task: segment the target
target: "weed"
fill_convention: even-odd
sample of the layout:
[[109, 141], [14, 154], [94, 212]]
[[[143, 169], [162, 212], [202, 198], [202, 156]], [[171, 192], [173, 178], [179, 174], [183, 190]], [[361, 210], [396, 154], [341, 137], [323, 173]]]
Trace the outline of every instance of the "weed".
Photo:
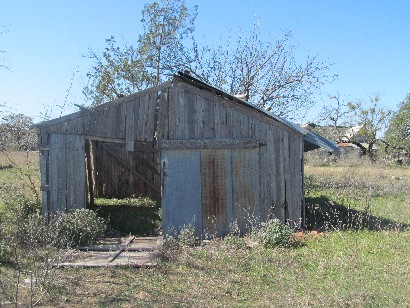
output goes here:
[[78, 209], [66, 214], [61, 214], [51, 223], [51, 229], [55, 239], [54, 244], [58, 247], [73, 247], [91, 244], [104, 235], [106, 227], [105, 221], [101, 218], [97, 216], [95, 212], [87, 209]]
[[260, 228], [253, 233], [254, 237], [263, 245], [268, 248], [272, 248], [278, 246], [283, 247], [291, 245], [291, 236], [293, 232], [292, 228], [287, 225], [282, 223], [279, 219], [271, 219], [266, 222], [262, 223]]

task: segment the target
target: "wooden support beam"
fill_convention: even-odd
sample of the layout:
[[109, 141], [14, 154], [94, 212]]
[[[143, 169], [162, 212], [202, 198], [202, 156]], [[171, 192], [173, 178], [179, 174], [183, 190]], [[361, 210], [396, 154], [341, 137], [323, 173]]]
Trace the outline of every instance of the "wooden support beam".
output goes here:
[[129, 152], [129, 154], [136, 157], [139, 161], [143, 163], [143, 165], [149, 169], [157, 175], [160, 175], [159, 171], [153, 166], [144, 158], [137, 153], [135, 152]]
[[86, 162], [87, 174], [88, 184], [88, 188], [90, 199], [90, 205], [93, 206], [94, 204], [94, 184], [92, 168], [91, 155], [91, 148], [90, 143], [91, 145], [91, 140], [85, 140], [85, 146]]
[[258, 147], [261, 145], [258, 141], [250, 139], [203, 139], [201, 140], [161, 140], [159, 143], [159, 147], [162, 149], [203, 149], [207, 148], [212, 149], [212, 148], [219, 149], [224, 149], [231, 148], [235, 149], [244, 148], [253, 148]]

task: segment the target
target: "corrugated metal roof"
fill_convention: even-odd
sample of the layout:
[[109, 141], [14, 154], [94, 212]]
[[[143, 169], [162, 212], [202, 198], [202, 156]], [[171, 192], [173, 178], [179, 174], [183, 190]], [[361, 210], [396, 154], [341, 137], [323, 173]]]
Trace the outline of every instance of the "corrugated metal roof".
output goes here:
[[229, 94], [220, 89], [216, 88], [190, 75], [185, 73], [179, 72], [178, 77], [189, 83], [193, 84], [198, 87], [204, 87], [213, 92], [219, 95], [222, 95], [228, 98], [246, 106], [259, 111], [272, 118], [301, 133], [305, 136], [304, 139], [304, 148], [305, 152], [320, 148], [323, 148], [331, 152], [338, 151], [337, 145], [332, 141], [316, 133], [304, 128], [297, 124], [278, 116], [271, 112], [269, 112], [258, 106], [252, 104], [239, 98]]

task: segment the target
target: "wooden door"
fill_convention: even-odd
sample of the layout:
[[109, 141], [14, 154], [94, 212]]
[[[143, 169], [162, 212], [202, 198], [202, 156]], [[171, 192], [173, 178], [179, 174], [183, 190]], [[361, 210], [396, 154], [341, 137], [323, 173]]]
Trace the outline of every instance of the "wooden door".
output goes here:
[[85, 208], [86, 202], [86, 187], [85, 164], [84, 137], [80, 135], [51, 134], [49, 144], [48, 165], [47, 174], [44, 176], [48, 179], [49, 203], [46, 207], [49, 212], [50, 217], [58, 213], [65, 213], [71, 210]]

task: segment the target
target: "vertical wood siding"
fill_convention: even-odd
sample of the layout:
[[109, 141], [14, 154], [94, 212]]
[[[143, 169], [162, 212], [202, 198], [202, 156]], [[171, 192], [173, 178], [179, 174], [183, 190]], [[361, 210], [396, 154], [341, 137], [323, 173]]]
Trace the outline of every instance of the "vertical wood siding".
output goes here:
[[71, 210], [85, 207], [85, 165], [84, 142], [84, 137], [79, 135], [68, 135], [52, 134], [50, 137], [49, 172], [50, 203], [49, 208], [51, 215], [58, 213], [64, 213]]

